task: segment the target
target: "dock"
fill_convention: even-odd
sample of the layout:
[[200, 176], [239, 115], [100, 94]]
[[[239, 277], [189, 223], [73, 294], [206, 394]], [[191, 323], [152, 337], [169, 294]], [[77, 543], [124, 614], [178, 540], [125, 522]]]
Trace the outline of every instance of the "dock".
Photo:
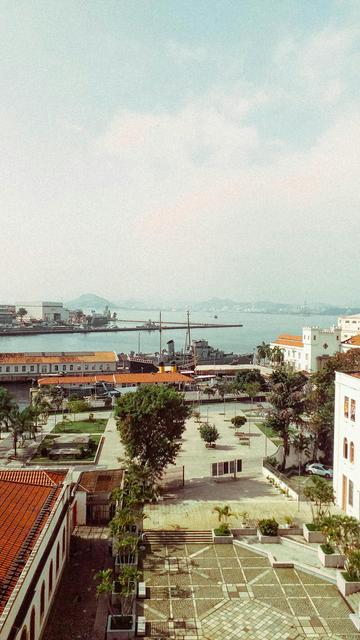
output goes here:
[[130, 332], [148, 332], [182, 330], [210, 329], [225, 328], [242, 328], [242, 324], [205, 323], [190, 323], [189, 325], [184, 323], [170, 323], [162, 324], [154, 322], [150, 325], [110, 327], [72, 327], [70, 326], [29, 328], [21, 327], [12, 327], [0, 328], [0, 337], [26, 336], [51, 334], [73, 334], [77, 333], [82, 334], [105, 333]]

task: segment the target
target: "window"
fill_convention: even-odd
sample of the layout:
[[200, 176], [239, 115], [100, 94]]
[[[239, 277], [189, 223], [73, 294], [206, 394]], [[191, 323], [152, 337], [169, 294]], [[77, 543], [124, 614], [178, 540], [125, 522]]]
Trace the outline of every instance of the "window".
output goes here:
[[349, 397], [345, 396], [344, 399], [344, 417], [348, 418], [349, 416]]
[[49, 581], [48, 588], [49, 598], [50, 598], [53, 588], [53, 562], [51, 559], [49, 570]]
[[66, 549], [66, 531], [65, 526], [63, 530], [62, 545], [62, 555], [64, 558], [64, 556]]
[[10, 372], [10, 366], [6, 366], [6, 372]]
[[22, 367], [22, 372], [25, 372], [26, 371], [26, 367], [24, 364]]
[[351, 399], [350, 410], [350, 417], [351, 421], [355, 422], [356, 418], [356, 401], [353, 399]]
[[54, 365], [54, 370], [56, 371], [60, 370], [59, 369], [58, 365]]
[[14, 367], [14, 371], [17, 373], [19, 369], [17, 365]]
[[352, 442], [350, 442], [349, 455], [349, 457], [350, 463], [354, 463], [354, 443]]
[[71, 364], [69, 367], [70, 371], [73, 371], [74, 367], [75, 366]]
[[313, 338], [313, 340], [316, 340], [316, 335], [314, 335]]
[[87, 364], [85, 364], [85, 370], [87, 371], [89, 369], [89, 365]]
[[0, 365], [0, 373], [2, 371], [2, 367]]
[[66, 365], [63, 365], [62, 368], [63, 371], [66, 371]]
[[35, 368], [34, 365], [31, 365], [30, 368], [30, 372], [34, 372]]
[[348, 457], [348, 443], [347, 438], [344, 438], [343, 445], [343, 456], [346, 460]]
[[348, 504], [351, 506], [353, 506], [353, 483], [350, 479], [349, 481], [348, 490]]
[[41, 623], [44, 614], [45, 606], [45, 583], [43, 582], [41, 587], [40, 602], [40, 621]]

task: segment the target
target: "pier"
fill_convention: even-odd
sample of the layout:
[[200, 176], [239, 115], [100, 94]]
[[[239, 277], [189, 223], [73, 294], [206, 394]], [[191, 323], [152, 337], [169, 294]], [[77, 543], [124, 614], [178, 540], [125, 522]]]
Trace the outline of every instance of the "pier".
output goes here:
[[27, 336], [53, 334], [73, 334], [77, 333], [81, 334], [131, 332], [138, 332], [143, 331], [150, 332], [157, 331], [161, 332], [169, 330], [173, 330], [206, 329], [229, 328], [239, 328], [244, 325], [240, 324], [206, 323], [182, 323], [168, 322], [164, 324], [156, 322], [150, 324], [138, 325], [134, 326], [108, 327], [74, 327], [70, 326], [48, 327], [43, 327], [39, 328], [33, 327], [28, 328], [22, 327], [9, 327], [0, 329], [0, 337]]

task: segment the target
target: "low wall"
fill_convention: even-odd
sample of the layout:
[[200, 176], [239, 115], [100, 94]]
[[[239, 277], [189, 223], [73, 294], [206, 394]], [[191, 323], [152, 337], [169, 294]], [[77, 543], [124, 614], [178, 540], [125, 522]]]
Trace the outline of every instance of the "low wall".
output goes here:
[[272, 478], [276, 482], [278, 486], [286, 491], [288, 496], [296, 500], [299, 500], [299, 494], [291, 487], [289, 485], [286, 481], [287, 479], [281, 474], [274, 469], [270, 469], [263, 461], [262, 471], [263, 475], [267, 478]]

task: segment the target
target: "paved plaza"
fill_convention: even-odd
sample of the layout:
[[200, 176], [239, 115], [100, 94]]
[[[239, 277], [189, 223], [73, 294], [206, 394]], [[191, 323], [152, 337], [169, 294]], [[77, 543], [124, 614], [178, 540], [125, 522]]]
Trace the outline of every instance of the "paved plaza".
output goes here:
[[273, 569], [266, 557], [256, 553], [245, 545], [172, 544], [163, 546], [148, 546], [142, 561], [142, 570], [147, 589], [147, 599], [138, 603], [138, 614], [147, 617], [146, 638], [180, 638], [184, 640], [295, 640], [303, 638], [326, 638], [354, 640], [360, 637], [349, 618], [350, 609], [338, 592], [336, 586], [314, 575], [296, 569]]

